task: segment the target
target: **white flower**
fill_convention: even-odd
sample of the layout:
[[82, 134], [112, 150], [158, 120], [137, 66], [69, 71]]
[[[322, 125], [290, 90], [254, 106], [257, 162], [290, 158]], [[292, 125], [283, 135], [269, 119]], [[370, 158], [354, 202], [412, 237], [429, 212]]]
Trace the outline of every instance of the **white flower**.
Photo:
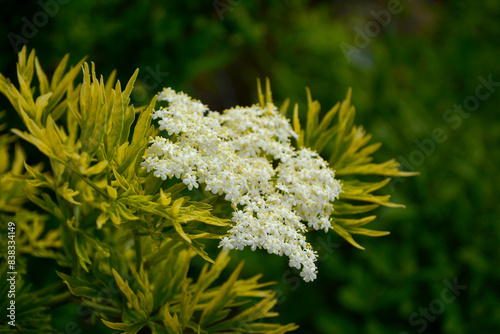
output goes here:
[[300, 275], [308, 282], [316, 278], [316, 254], [305, 239], [306, 225], [317, 230], [328, 231], [331, 227], [330, 215], [333, 209], [332, 203], [341, 193], [340, 183], [335, 179], [335, 173], [317, 153], [306, 148], [296, 150], [291, 144], [291, 138], [297, 138], [289, 122], [274, 105], [269, 104], [264, 108], [257, 106], [232, 108], [221, 114], [209, 110], [206, 106], [183, 93], [178, 93], [167, 87], [158, 95], [158, 101], [169, 101], [169, 106], [155, 111], [152, 119], [159, 119], [160, 130], [164, 130], [176, 140], [159, 137], [153, 138], [141, 165], [149, 171], [154, 171], [154, 175], [163, 179], [177, 177], [191, 190], [200, 186], [214, 194], [224, 195], [225, 200], [230, 201], [234, 210], [232, 221], [236, 224], [228, 231], [229, 235], [221, 239], [219, 246], [226, 250], [249, 247], [253, 250], [264, 248], [268, 253], [289, 256], [289, 266], [302, 270]]

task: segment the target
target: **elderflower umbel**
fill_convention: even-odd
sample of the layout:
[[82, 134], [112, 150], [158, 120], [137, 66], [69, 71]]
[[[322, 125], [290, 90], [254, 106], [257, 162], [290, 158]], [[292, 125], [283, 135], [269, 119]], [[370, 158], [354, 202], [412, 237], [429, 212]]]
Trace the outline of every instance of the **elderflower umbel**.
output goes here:
[[159, 119], [160, 130], [166, 130], [169, 136], [176, 135], [175, 140], [158, 137], [153, 139], [141, 165], [149, 171], [153, 170], [155, 176], [163, 179], [175, 177], [181, 179], [190, 190], [201, 186], [207, 191], [224, 196], [234, 209], [232, 220], [234, 224], [227, 236], [222, 238], [219, 246], [224, 250], [248, 247], [254, 250], [263, 248], [271, 254], [286, 255], [289, 259], [289, 265], [301, 270], [300, 274], [306, 282], [316, 279], [316, 253], [305, 239], [306, 227], [327, 231], [331, 226], [330, 215], [333, 209], [332, 203], [339, 195], [342, 187], [335, 178], [335, 173], [319, 155], [307, 148], [296, 150], [291, 144], [291, 137], [297, 138], [288, 121], [271, 103], [262, 109], [259, 105], [232, 108], [221, 114], [209, 110], [206, 106], [183, 93], [178, 93], [167, 87], [159, 94], [158, 101], [169, 101], [169, 106], [155, 111], [152, 119]]

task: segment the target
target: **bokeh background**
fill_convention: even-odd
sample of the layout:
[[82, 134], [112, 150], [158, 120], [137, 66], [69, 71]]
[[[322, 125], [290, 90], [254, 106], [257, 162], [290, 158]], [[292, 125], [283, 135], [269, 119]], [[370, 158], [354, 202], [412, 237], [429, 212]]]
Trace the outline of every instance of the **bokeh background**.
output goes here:
[[[0, 72], [14, 79], [17, 50], [24, 44], [36, 49], [43, 67], [51, 72], [65, 53], [70, 53], [73, 64], [86, 55], [105, 77], [115, 68], [122, 82], [126, 82], [136, 68], [140, 69], [137, 86], [133, 94], [134, 104], [144, 104], [165, 85], [184, 91], [208, 104], [214, 110], [256, 102], [256, 78], [270, 77], [276, 104], [288, 97], [305, 112], [306, 85], [326, 111], [345, 96], [348, 86], [353, 88], [353, 102], [357, 109], [357, 124], [362, 124], [383, 146], [374, 156], [379, 163], [396, 156], [405, 169], [420, 171], [420, 176], [392, 182], [383, 193], [391, 195], [394, 201], [406, 205], [406, 209], [378, 209], [373, 228], [391, 231], [391, 235], [381, 238], [357, 237], [367, 251], [356, 250], [335, 234], [313, 234], [312, 241], [319, 253], [319, 278], [311, 284], [299, 280], [297, 271], [289, 270], [286, 259], [257, 252], [233, 252], [233, 265], [244, 259], [246, 277], [262, 271], [264, 280], [276, 281], [275, 289], [280, 300], [276, 308], [281, 323], [295, 322], [301, 326], [297, 333], [398, 333], [500, 333], [500, 197], [498, 193], [500, 153], [500, 0], [433, 1], [403, 0], [398, 1], [226, 0], [207, 1], [111, 0], [43, 0], [39, 1], [1, 1], [0, 42]], [[53, 316], [63, 332], [65, 322], [79, 319], [72, 309], [54, 309]], [[34, 272], [31, 279], [36, 287], [42, 284]], [[7, 108], [8, 102], [1, 97], [0, 110]], [[102, 331], [85, 327], [90, 334]]]

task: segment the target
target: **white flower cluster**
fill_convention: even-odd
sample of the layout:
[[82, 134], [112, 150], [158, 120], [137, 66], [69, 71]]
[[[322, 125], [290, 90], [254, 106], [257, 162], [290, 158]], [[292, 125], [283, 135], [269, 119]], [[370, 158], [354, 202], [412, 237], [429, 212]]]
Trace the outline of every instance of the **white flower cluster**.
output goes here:
[[149, 171], [154, 170], [154, 175], [163, 179], [175, 177], [183, 180], [190, 190], [203, 186], [206, 191], [221, 195], [232, 204], [234, 225], [219, 244], [224, 249], [243, 249], [246, 245], [253, 250], [263, 248], [271, 254], [286, 255], [289, 259], [289, 265], [302, 270], [300, 275], [308, 282], [316, 278], [316, 253], [305, 239], [306, 225], [317, 230], [322, 229], [326, 232], [331, 226], [330, 218], [332, 203], [342, 190], [334, 174], [325, 161], [314, 152], [305, 148], [297, 150], [291, 145], [291, 137], [297, 137], [287, 119], [281, 115], [274, 105], [268, 104], [265, 109], [259, 106], [231, 108], [222, 114], [210, 111], [206, 106], [183, 93], [178, 93], [167, 87], [159, 94], [158, 101], [169, 101], [169, 107], [154, 111], [153, 119], [159, 119], [160, 130], [166, 130], [171, 138], [156, 137], [152, 140], [141, 166]]

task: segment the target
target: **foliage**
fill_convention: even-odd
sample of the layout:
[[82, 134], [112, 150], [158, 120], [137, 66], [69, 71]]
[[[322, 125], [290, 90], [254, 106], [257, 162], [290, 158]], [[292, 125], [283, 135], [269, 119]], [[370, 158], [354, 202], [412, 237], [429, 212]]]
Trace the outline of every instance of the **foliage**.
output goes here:
[[[388, 178], [374, 182], [362, 182], [356, 179], [349, 179], [350, 175], [400, 176], [399, 177], [416, 175], [418, 173], [400, 171], [398, 162], [394, 159], [378, 164], [372, 162], [371, 154], [378, 150], [381, 144], [376, 143], [365, 146], [371, 140], [371, 135], [366, 134], [362, 127], [354, 125], [355, 108], [351, 104], [351, 90], [349, 90], [346, 98], [342, 103], [338, 103], [333, 107], [320, 119], [320, 105], [318, 101], [313, 101], [309, 90], [307, 90], [308, 100], [308, 108], [305, 129], [301, 128], [298, 111], [298, 105], [295, 105], [294, 114], [294, 131], [299, 134], [298, 146], [311, 147], [320, 154], [325, 150], [329, 150], [325, 155], [342, 183], [342, 191], [340, 195], [340, 200], [334, 202], [333, 221], [333, 230], [350, 243], [358, 248], [365, 249], [353, 239], [352, 234], [358, 234], [370, 236], [383, 236], [389, 234], [388, 232], [370, 230], [361, 227], [373, 221], [377, 216], [369, 216], [353, 218], [345, 218], [355, 215], [365, 214], [377, 208], [381, 205], [389, 207], [405, 207], [389, 202], [390, 195], [376, 196], [372, 193], [388, 184], [392, 180]], [[336, 115], [339, 120], [332, 125]]]
[[[123, 91], [119, 81], [97, 79], [94, 69], [82, 62], [65, 73], [64, 69], [68, 58], [64, 58], [49, 82], [33, 51], [28, 57], [25, 47], [19, 55], [18, 74], [19, 90], [6, 77], [0, 76], [0, 89], [8, 98], [24, 122], [28, 131], [12, 130], [17, 135], [38, 148], [48, 159], [50, 171], [24, 163], [27, 172], [22, 174], [24, 156], [19, 148], [10, 175], [13, 181], [5, 182], [5, 203], [21, 205], [25, 199], [18, 191], [24, 188], [26, 197], [58, 223], [54, 229], [43, 225], [43, 217], [34, 215], [32, 225], [27, 221], [13, 217], [19, 229], [17, 248], [36, 257], [47, 257], [57, 261], [58, 275], [71, 291], [62, 294], [90, 308], [108, 327], [135, 334], [146, 325], [156, 333], [207, 332], [284, 332], [294, 329], [295, 325], [260, 324], [260, 319], [277, 315], [269, 311], [277, 301], [270, 290], [262, 290], [267, 284], [258, 283], [258, 276], [245, 280], [238, 280], [238, 269], [221, 286], [211, 286], [229, 261], [228, 255], [220, 255], [215, 262], [208, 256], [199, 240], [217, 237], [224, 234], [217, 229], [228, 225], [227, 221], [211, 214], [212, 206], [201, 201], [194, 201], [181, 194], [186, 185], [180, 183], [168, 185], [145, 173], [139, 166], [148, 140], [154, 131], [150, 121], [155, 98], [148, 107], [136, 108], [128, 104], [136, 73]], [[214, 265], [203, 267], [196, 284], [186, 276], [191, 258], [198, 254]], [[40, 304], [32, 312], [41, 312], [53, 302], [49, 291], [43, 291], [45, 298], [35, 298]], [[115, 281], [128, 303], [123, 304], [121, 293], [106, 299], [101, 294], [108, 291], [110, 283]], [[31, 296], [19, 285], [19, 313], [23, 301]], [[259, 300], [256, 305], [231, 315], [243, 305], [255, 299]], [[81, 65], [83, 69], [83, 83], [72, 85]], [[37, 98], [31, 85], [35, 71], [39, 82]], [[130, 286], [124, 275], [134, 280]], [[31, 317], [22, 319], [30, 324]], [[43, 323], [51, 321], [46, 316]]]
[[[140, 67], [136, 88], [146, 87], [151, 98], [161, 86], [171, 86], [190, 93], [216, 109], [255, 101], [254, 77], [269, 76], [273, 85], [274, 100], [280, 101], [289, 96], [300, 104], [299, 119], [305, 121], [303, 86], [308, 85], [321, 105], [330, 106], [343, 99], [345, 87], [353, 87], [352, 99], [357, 108], [356, 120], [372, 132], [374, 141], [383, 143], [383, 149], [374, 153], [375, 161], [384, 161], [400, 154], [397, 160], [404, 163], [414, 151], [420, 150], [415, 141], [428, 139], [435, 128], [445, 129], [447, 140], [437, 145], [415, 169], [421, 173], [420, 177], [394, 180], [377, 195], [391, 194], [394, 202], [406, 204], [407, 210], [377, 209], [377, 229], [390, 230], [392, 234], [380, 241], [360, 236], [355, 239], [369, 251], [354, 251], [333, 237], [317, 236], [313, 245], [323, 260], [318, 266], [322, 274], [314, 284], [299, 284], [282, 259], [251, 252], [233, 253], [230, 268], [242, 258], [247, 261], [241, 275], [263, 271], [265, 279], [276, 280], [281, 323], [295, 322], [301, 325], [300, 332], [333, 333], [382, 333], [417, 332], [421, 327], [409, 324], [409, 316], [440, 296], [444, 279], [456, 278], [470, 287], [432, 321], [428, 321], [426, 332], [447, 333], [494, 333], [499, 331], [500, 297], [496, 288], [499, 279], [497, 246], [500, 235], [498, 220], [500, 214], [497, 197], [500, 128], [496, 121], [500, 95], [497, 90], [454, 130], [443, 121], [443, 113], [455, 103], [460, 104], [476, 90], [478, 76], [491, 74], [498, 81], [499, 32], [497, 21], [500, 3], [493, 1], [401, 1], [404, 11], [391, 17], [391, 21], [362, 51], [364, 62], [348, 63], [338, 45], [343, 42], [352, 44], [357, 34], [353, 29], [374, 20], [370, 12], [385, 9], [388, 1], [269, 1], [241, 2], [232, 10], [226, 11], [221, 22], [211, 2], [107, 1], [88, 0], [61, 5], [57, 14], [29, 42], [50, 71], [54, 70], [62, 55], [69, 50], [73, 64], [89, 53], [103, 74], [118, 68], [117, 76], [124, 83], [136, 67]], [[28, 20], [41, 9], [38, 3], [9, 2], [4, 8], [0, 30], [4, 37], [10, 32], [21, 34], [25, 16]], [[15, 76], [16, 54], [5, 37], [0, 66], [2, 73]], [[156, 86], [144, 86], [149, 67], [171, 73]], [[22, 128], [16, 113], [7, 113], [6, 120], [13, 127]], [[23, 145], [28, 157], [36, 164], [42, 158], [27, 145]], [[75, 320], [72, 310], [58, 313], [61, 321]], [[46, 270], [47, 262], [32, 263], [32, 271]], [[145, 103], [146, 99], [135, 93], [135, 102]]]
[[[10, 176], [11, 181], [5, 183], [6, 203], [16, 201], [19, 206], [27, 199], [44, 211], [43, 216], [34, 214], [31, 227], [27, 221], [13, 219], [19, 226], [19, 248], [33, 256], [53, 259], [58, 265], [57, 274], [69, 290], [52, 297], [49, 291], [27, 292], [20, 288], [21, 297], [37, 299], [40, 305], [31, 312], [42, 312], [51, 304], [70, 298], [91, 309], [96, 319], [101, 319], [106, 326], [129, 333], [136, 333], [146, 326], [156, 333], [213, 332], [283, 333], [295, 329], [295, 325], [263, 324], [259, 320], [278, 315], [271, 311], [277, 300], [271, 290], [262, 290], [267, 284], [258, 283], [259, 276], [244, 280], [238, 278], [242, 265], [238, 266], [223, 284], [211, 287], [229, 262], [226, 252], [221, 253], [214, 262], [200, 241], [223, 237], [230, 224], [228, 220], [212, 214], [213, 208], [228, 212], [229, 203], [196, 189], [185, 190], [186, 184], [175, 179], [163, 182], [140, 167], [148, 141], [157, 132], [151, 124], [151, 116], [156, 103], [155, 97], [148, 106], [134, 108], [129, 99], [137, 74], [137, 70], [122, 91], [120, 81], [114, 82], [114, 76], [105, 81], [83, 60], [66, 72], [68, 57], [64, 57], [49, 81], [33, 51], [28, 55], [25, 47], [19, 54], [18, 71], [19, 88], [0, 74], [0, 90], [9, 100], [26, 127], [26, 131], [12, 129], [13, 133], [36, 147], [46, 158], [50, 167], [48, 171], [41, 165], [30, 166], [18, 145]], [[297, 105], [293, 115], [298, 148], [307, 145], [321, 153], [326, 143], [334, 143], [330, 161], [341, 175], [366, 174], [405, 176], [414, 174], [399, 171], [397, 161], [374, 165], [369, 155], [378, 148], [377, 144], [362, 149], [371, 138], [353, 124], [354, 108], [350, 106], [350, 95], [342, 104], [338, 104], [318, 123], [319, 104], [309, 96], [309, 109], [305, 130], [301, 130]], [[336, 205], [336, 216], [365, 213], [382, 204], [389, 206], [388, 196], [376, 197], [370, 193], [387, 184], [388, 180], [374, 183], [345, 180], [342, 201]], [[375, 218], [370, 216], [356, 219], [333, 218], [333, 229], [356, 246], [361, 247], [351, 238], [351, 233], [377, 236], [387, 234], [359, 228]], [[203, 266], [195, 283], [188, 274], [189, 264], [196, 254], [213, 264]], [[272, 102], [270, 86], [267, 80], [265, 98], [259, 88], [259, 98], [262, 108], [268, 108]], [[102, 294], [114, 280], [121, 293], [104, 299]], [[82, 84], [74, 85], [80, 66], [84, 72]], [[43, 225], [47, 215], [57, 223], [54, 228]], [[348, 200], [375, 203], [361, 206], [349, 204]], [[261, 299], [254, 305], [241, 310], [242, 304]], [[50, 331], [50, 316], [45, 316], [46, 330]], [[331, 124], [337, 110], [339, 115], [337, 124]], [[31, 86], [36, 72], [38, 86]], [[286, 115], [286, 103], [280, 111]], [[26, 197], [21, 196], [18, 189], [23, 189]]]
[[[37, 192], [35, 188], [20, 180], [16, 180], [16, 176], [25, 173], [24, 166], [25, 154], [18, 142], [15, 146], [13, 159], [10, 159], [9, 149], [15, 140], [13, 136], [5, 134], [0, 136], [0, 168], [2, 177], [0, 181], [0, 217], [4, 231], [7, 231], [7, 223], [14, 220], [17, 224], [16, 228], [22, 229], [22, 233], [16, 240], [16, 250], [18, 255], [17, 272], [21, 274], [26, 274], [26, 262], [22, 254], [35, 254], [41, 257], [50, 256], [52, 249], [61, 247], [60, 235], [57, 230], [50, 231], [43, 236], [45, 228], [46, 215], [34, 212], [24, 207], [27, 200], [24, 190], [28, 192]], [[55, 286], [48, 286], [42, 291], [34, 291], [30, 283], [25, 281], [21, 275], [16, 275], [16, 312], [22, 316], [17, 323], [18, 328], [25, 331], [38, 330], [50, 330], [51, 316], [48, 312], [48, 305], [61, 297], [56, 294], [51, 294]], [[9, 306], [10, 301], [7, 297], [10, 285], [7, 279], [13, 277], [8, 272], [8, 262], [3, 260], [0, 265], [1, 277], [0, 293], [5, 297], [0, 300], [0, 307], [5, 311]], [[7, 250], [8, 238], [5, 232], [0, 240], [0, 248]], [[10, 330], [8, 324], [3, 321], [0, 325], [0, 330], [5, 331]], [[1, 127], [5, 129], [5, 122]], [[50, 294], [44, 296], [44, 292]]]

